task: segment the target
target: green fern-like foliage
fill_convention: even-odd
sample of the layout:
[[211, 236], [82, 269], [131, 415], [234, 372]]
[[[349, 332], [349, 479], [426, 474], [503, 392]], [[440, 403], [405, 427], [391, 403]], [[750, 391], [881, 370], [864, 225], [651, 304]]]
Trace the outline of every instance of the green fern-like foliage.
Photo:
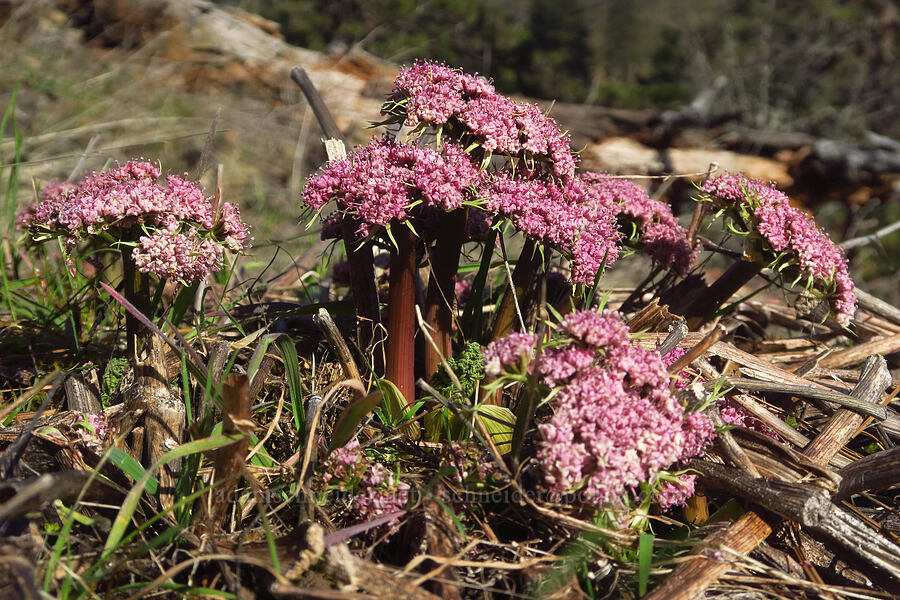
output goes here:
[[106, 407], [111, 397], [114, 393], [128, 365], [128, 360], [124, 357], [112, 358], [107, 364], [102, 377], [101, 402], [104, 407]]
[[475, 342], [468, 342], [458, 356], [447, 359], [447, 363], [456, 375], [463, 388], [462, 395], [442, 367], [434, 377], [434, 386], [443, 397], [455, 401], [468, 400], [473, 397], [477, 384], [485, 377], [481, 346]]

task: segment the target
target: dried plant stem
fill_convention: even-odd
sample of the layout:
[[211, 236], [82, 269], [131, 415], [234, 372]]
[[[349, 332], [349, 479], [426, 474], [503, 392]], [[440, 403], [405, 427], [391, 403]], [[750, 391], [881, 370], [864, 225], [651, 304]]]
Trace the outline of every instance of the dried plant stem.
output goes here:
[[892, 335], [884, 337], [830, 354], [819, 361], [818, 366], [825, 368], [839, 368], [846, 367], [857, 364], [872, 354], [889, 354], [900, 349], [900, 332]]
[[852, 514], [836, 505], [823, 489], [811, 485], [774, 479], [751, 477], [739, 470], [703, 461], [693, 461], [692, 466], [701, 472], [704, 484], [719, 488], [759, 505], [801, 526], [808, 532], [854, 559], [855, 566], [886, 587], [894, 585], [900, 580], [900, 547], [871, 529]]
[[[714, 560], [700, 553], [692, 560], [681, 565], [647, 596], [646, 600], [686, 600], [699, 594], [729, 570], [728, 555], [744, 556], [757, 547], [773, 530], [774, 525], [752, 510], [746, 513], [728, 528], [711, 536], [705, 546], [719, 547], [728, 551], [723, 560]], [[820, 464], [827, 465], [854, 434], [864, 418], [848, 409], [838, 409], [823, 430], [802, 453]], [[872, 356], [866, 362], [859, 382], [851, 395], [859, 399], [874, 403], [891, 381], [884, 357]]]
[[386, 367], [385, 377], [397, 386], [407, 403], [412, 404], [415, 399], [415, 378], [414, 367], [415, 349], [414, 345], [415, 331], [415, 281], [416, 265], [415, 238], [413, 232], [402, 223], [393, 223], [392, 232], [396, 245], [391, 251], [389, 286], [389, 310]]
[[858, 288], [854, 292], [857, 298], [860, 308], [889, 321], [894, 324], [900, 325], [900, 309]]
[[719, 324], [714, 327], [704, 338], [668, 368], [669, 374], [677, 373], [688, 366], [710, 348], [714, 344], [723, 337], [726, 332], [725, 328]]
[[[233, 498], [234, 491], [242, 470], [243, 458], [247, 453], [250, 439], [245, 435], [241, 440], [223, 447], [215, 452], [213, 484], [210, 493], [208, 531], [218, 531], [224, 522]], [[236, 434], [245, 432], [250, 420], [250, 407], [249, 380], [245, 374], [230, 374], [225, 379], [222, 389], [223, 411], [223, 434]]]
[[900, 447], [893, 447], [865, 457], [852, 463], [838, 472], [841, 478], [839, 488], [834, 497], [835, 501], [848, 498], [854, 494], [867, 490], [883, 490], [900, 482]]
[[336, 353], [342, 368], [344, 379], [361, 380], [360, 374], [355, 361], [343, 337], [328, 311], [324, 308], [319, 308], [318, 312], [313, 318], [313, 320], [323, 333], [333, 349]]
[[852, 411], [882, 420], [886, 419], [887, 413], [885, 407], [858, 399], [836, 391], [816, 387], [772, 382], [736, 377], [727, 377], [726, 381], [728, 385], [751, 391], [783, 393], [802, 397], [819, 399], [838, 404]]
[[[125, 392], [125, 404], [131, 411], [143, 411], [144, 417], [142, 458], [148, 466], [155, 463], [167, 452], [181, 443], [184, 434], [186, 409], [183, 400], [171, 391], [169, 384], [169, 376], [163, 340], [153, 331], [130, 312], [126, 312], [126, 328], [129, 360], [134, 370], [134, 382]], [[124, 297], [139, 312], [149, 319], [153, 318], [149, 277], [137, 270], [130, 251], [122, 251], [124, 270]], [[177, 460], [165, 466], [157, 475], [161, 486], [160, 502], [163, 507], [170, 507], [174, 501], [174, 487], [180, 471], [181, 461]]]
[[437, 350], [430, 344], [426, 344], [425, 355], [425, 374], [428, 379], [439, 370], [442, 357], [452, 357], [452, 335], [453, 303], [455, 295], [455, 276], [458, 268], [467, 211], [464, 207], [451, 212], [443, 217], [442, 227], [430, 256], [431, 271], [425, 299], [425, 322], [432, 327], [433, 335]]

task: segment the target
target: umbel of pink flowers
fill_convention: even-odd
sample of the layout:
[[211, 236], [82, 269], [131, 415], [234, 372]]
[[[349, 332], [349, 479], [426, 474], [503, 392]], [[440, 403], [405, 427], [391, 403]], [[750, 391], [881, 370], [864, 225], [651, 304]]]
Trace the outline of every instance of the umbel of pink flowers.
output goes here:
[[[700, 412], [686, 412], [671, 391], [671, 381], [663, 358], [634, 344], [629, 331], [618, 312], [587, 310], [569, 314], [559, 323], [557, 334], [545, 347], [537, 366], [540, 379], [548, 388], [559, 388], [553, 399], [553, 417], [538, 426], [540, 434], [536, 459], [542, 470], [547, 490], [557, 496], [576, 494], [585, 501], [601, 507], [614, 508], [621, 505], [626, 494], [637, 491], [642, 483], [649, 483], [656, 501], [664, 508], [683, 502], [692, 494], [694, 479], [688, 475], [667, 484], [660, 477], [661, 472], [702, 452], [715, 433], [710, 419]], [[518, 378], [536, 368], [531, 357], [537, 340], [533, 334], [514, 333], [489, 344], [484, 353], [487, 376], [512, 375]]]
[[[579, 176], [567, 134], [535, 104], [515, 102], [500, 94], [489, 81], [437, 63], [419, 60], [399, 74], [382, 109], [387, 124], [402, 124], [413, 129], [404, 143], [383, 137], [322, 168], [308, 180], [302, 199], [309, 210], [320, 211], [330, 202], [337, 202], [339, 219], [349, 220], [359, 237], [378, 235], [392, 247], [387, 374], [410, 402], [414, 393], [412, 371], [395, 372], [391, 362], [412, 363], [412, 297], [411, 288], [415, 261], [402, 261], [404, 253], [415, 253], [416, 242], [410, 239], [408, 225], [420, 235], [420, 241], [441, 249], [432, 256], [433, 277], [443, 290], [426, 298], [426, 321], [431, 313], [438, 316], [429, 323], [445, 355], [450, 353], [449, 299], [465, 232], [484, 227], [486, 218], [504, 219], [527, 237], [520, 264], [513, 276], [513, 288], [534, 277], [541, 263], [533, 258], [536, 243], [556, 250], [569, 261], [572, 282], [589, 285], [619, 256], [623, 228], [641, 234], [625, 241], [640, 246], [642, 239], [649, 256], [664, 266], [686, 274], [693, 259], [694, 248], [666, 205], [652, 201], [635, 185], [598, 174]], [[509, 293], [495, 315], [494, 336], [506, 334], [513, 304]], [[332, 237], [337, 229], [334, 215], [327, 220], [322, 235]], [[426, 355], [430, 377], [438, 362]], [[438, 305], [429, 311], [429, 297]]]
[[489, 81], [434, 62], [418, 61], [399, 74], [382, 112], [420, 133], [429, 129], [440, 137], [455, 139], [486, 167], [491, 156], [505, 156], [509, 161], [499, 168], [482, 170], [481, 187], [474, 191], [488, 213], [504, 215], [526, 236], [556, 249], [572, 261], [572, 280], [578, 283], [592, 283], [602, 265], [610, 265], [618, 258], [619, 228], [624, 229], [624, 221], [636, 222], [643, 247], [649, 256], [667, 268], [674, 268], [682, 275], [686, 274], [694, 257], [694, 250], [668, 206], [652, 200], [635, 184], [598, 173], [576, 174], [577, 161], [570, 148], [568, 135], [536, 104], [514, 101], [498, 93]]
[[829, 238], [828, 234], [819, 228], [811, 217], [790, 205], [789, 198], [772, 184], [746, 178], [741, 174], [726, 174], [707, 180], [700, 189], [704, 197], [718, 206], [731, 211], [732, 215], [747, 232], [758, 237], [763, 243], [763, 250], [769, 252], [765, 259], [772, 260], [780, 255], [800, 268], [800, 278], [807, 279], [807, 287], [818, 292], [826, 298], [837, 322], [844, 326], [849, 325], [856, 308], [855, 288], [842, 249]]
[[246, 248], [251, 240], [247, 226], [241, 220], [238, 207], [225, 201], [217, 210], [196, 183], [177, 175], [168, 175], [165, 186], [159, 183], [160, 169], [155, 163], [132, 161], [106, 171], [87, 174], [78, 184], [58, 183], [41, 188], [40, 201], [19, 214], [18, 223], [37, 241], [61, 236], [68, 250], [74, 250], [78, 242], [90, 239], [105, 241], [110, 245], [133, 245], [124, 249], [140, 271], [157, 276], [192, 283], [221, 268], [225, 249], [237, 252]]

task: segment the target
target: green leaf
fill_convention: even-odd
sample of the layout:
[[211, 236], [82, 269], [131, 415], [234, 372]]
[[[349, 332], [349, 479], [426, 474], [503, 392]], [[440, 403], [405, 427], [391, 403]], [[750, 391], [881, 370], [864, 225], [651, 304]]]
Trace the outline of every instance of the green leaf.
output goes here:
[[346, 444], [352, 437], [364, 417], [374, 410], [377, 405], [381, 402], [383, 395], [382, 391], [376, 391], [364, 397], [358, 397], [351, 402], [342, 413], [335, 426], [331, 442], [329, 446], [329, 453], [338, 448]]
[[199, 281], [193, 284], [182, 288], [175, 300], [170, 313], [170, 321], [177, 326], [180, 322], [193, 302], [199, 287]]
[[146, 472], [134, 485], [126, 497], [114, 521], [105, 545], [101, 558], [101, 562], [105, 562], [117, 549], [136, 510], [141, 497], [154, 473], [167, 464], [177, 459], [201, 452], [206, 452], [220, 448], [240, 440], [243, 436], [237, 435], [220, 435], [187, 443], [175, 448], [164, 455], [153, 465]]
[[511, 443], [515, 426], [516, 418], [509, 408], [501, 406], [491, 405], [485, 404], [477, 408], [477, 417], [483, 424], [489, 435], [501, 454], [507, 454], [511, 449]]
[[287, 334], [268, 334], [262, 337], [251, 358], [247, 368], [248, 377], [252, 382], [259, 369], [263, 359], [270, 345], [274, 343], [283, 358], [295, 428], [299, 432], [305, 431], [306, 416], [303, 401], [303, 390], [302, 381], [299, 370], [299, 363], [295, 345], [293, 341]]
[[649, 579], [649, 573], [652, 561], [654, 536], [649, 533], [640, 534], [638, 552], [638, 593], [640, 597], [646, 596]]
[[[118, 467], [135, 481], [139, 481], [148, 476], [143, 466], [138, 463], [130, 454], [118, 448], [111, 448], [109, 451], [109, 461]], [[153, 477], [149, 475], [145, 488], [149, 494], [155, 495], [158, 491], [159, 485], [158, 481]]]
[[398, 421], [403, 414], [407, 411], [408, 405], [403, 395], [394, 383], [386, 379], [379, 379], [377, 385], [383, 394], [385, 403], [392, 421]]

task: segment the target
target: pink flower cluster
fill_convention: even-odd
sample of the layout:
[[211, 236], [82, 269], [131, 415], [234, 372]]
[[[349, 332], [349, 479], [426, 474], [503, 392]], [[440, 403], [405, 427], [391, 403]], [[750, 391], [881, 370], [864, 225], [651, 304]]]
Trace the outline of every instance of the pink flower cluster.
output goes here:
[[27, 229], [36, 240], [56, 235], [64, 237], [68, 247], [73, 248], [79, 240], [109, 231], [121, 239], [135, 227], [141, 227], [150, 233], [142, 238], [132, 254], [142, 271], [192, 282], [219, 268], [222, 257], [222, 245], [233, 251], [243, 250], [250, 242], [248, 227], [242, 222], [238, 207], [223, 202], [219, 216], [197, 184], [177, 175], [167, 176], [165, 187], [157, 183], [160, 173], [159, 167], [153, 163], [133, 161], [107, 171], [87, 174], [77, 185], [61, 183], [47, 185], [41, 191], [41, 201], [20, 213], [18, 219], [19, 226]]
[[537, 341], [537, 337], [533, 334], [515, 332], [488, 344], [484, 351], [485, 374], [489, 377], [497, 377], [510, 367], [521, 365], [524, 359], [527, 363], [533, 348]]
[[469, 191], [479, 180], [478, 169], [460, 147], [450, 144], [444, 144], [441, 152], [425, 148], [401, 144], [388, 137], [375, 139], [365, 147], [358, 148], [346, 158], [328, 164], [308, 180], [303, 195], [303, 201], [312, 210], [318, 210], [332, 200], [337, 200], [342, 210], [354, 216], [359, 223], [358, 232], [361, 236], [367, 236], [373, 226], [386, 226], [393, 218], [402, 221], [409, 217], [411, 208], [420, 202], [448, 212], [460, 207], [467, 198]]
[[687, 232], [678, 222], [674, 216], [669, 205], [649, 197], [644, 190], [632, 182], [603, 173], [586, 173], [583, 177], [591, 187], [591, 200], [605, 207], [619, 218], [622, 228], [627, 227], [628, 222], [634, 223], [640, 233], [640, 243], [645, 253], [652, 259], [666, 268], [674, 269], [683, 277], [687, 275], [696, 255], [696, 249], [687, 238]]
[[[634, 490], [641, 482], [653, 481], [659, 472], [676, 462], [700, 453], [714, 435], [712, 424], [702, 413], [686, 414], [670, 390], [670, 379], [662, 358], [633, 344], [628, 329], [616, 311], [583, 311], [567, 315], [558, 326], [560, 337], [550, 342], [541, 359], [542, 381], [549, 386], [562, 385], [555, 397], [555, 413], [549, 421], [538, 426], [542, 438], [538, 445], [537, 460], [544, 472], [546, 487], [556, 496], [578, 491], [583, 499], [599, 506], [614, 505], [629, 489]], [[515, 338], [497, 340], [484, 351], [486, 364], [527, 360], [535, 336], [514, 333]]]
[[537, 105], [514, 101], [496, 92], [491, 82], [435, 62], [419, 61], [400, 72], [394, 83], [394, 88], [382, 109], [382, 113], [402, 114], [407, 126], [414, 127], [423, 124], [439, 127], [458, 124], [468, 133], [475, 137], [486, 152], [514, 155], [524, 152], [529, 159], [546, 158], [552, 162], [552, 172], [559, 177], [573, 177], [575, 170], [575, 161], [569, 145], [569, 136], [561, 131], [553, 119], [545, 115]]
[[656, 501], [660, 509], [665, 511], [678, 506], [684, 506], [689, 498], [694, 495], [697, 474], [683, 474], [674, 481], [665, 481], [657, 492]]
[[572, 261], [572, 280], [577, 283], [592, 284], [600, 268], [617, 260], [619, 235], [614, 214], [601, 205], [590, 202], [591, 188], [578, 178], [558, 182], [546, 177], [529, 177], [521, 171], [515, 176], [505, 172], [496, 174], [487, 184], [485, 208], [490, 212], [503, 214], [509, 218], [515, 227], [533, 239], [553, 246]]
[[818, 228], [811, 217], [790, 205], [788, 197], [772, 184], [768, 185], [758, 180], [748, 179], [740, 174], [727, 174], [707, 180], [701, 188], [701, 192], [718, 204], [726, 203], [751, 211], [755, 223], [750, 223], [767, 242], [775, 253], [790, 252], [805, 274], [811, 277], [828, 296], [838, 323], [845, 326], [849, 324], [855, 312], [856, 304], [855, 287], [849, 275], [847, 262], [840, 247], [832, 242], [827, 233]]
[[215, 239], [199, 237], [194, 231], [187, 234], [161, 229], [148, 236], [142, 236], [132, 254], [135, 264], [140, 271], [152, 274], [160, 278], [168, 278], [187, 281], [199, 281], [209, 273], [218, 270], [223, 258], [223, 248]]
[[758, 419], [749, 414], [745, 409], [732, 399], [726, 396], [717, 400], [717, 404], [722, 420], [725, 424], [742, 427], [759, 432], [774, 439], [780, 439], [777, 433], [766, 426]]
[[324, 463], [319, 480], [321, 487], [333, 487], [353, 493], [350, 506], [357, 518], [362, 521], [370, 520], [403, 509], [408, 499], [409, 485], [403, 482], [383, 464], [375, 462], [362, 451], [358, 441], [354, 439], [342, 447], [335, 450]]
[[98, 454], [102, 453], [112, 430], [104, 414], [82, 413], [78, 411], [73, 411], [72, 416], [74, 420], [73, 425], [73, 429], [78, 430], [81, 437], [81, 441], [89, 448]]

